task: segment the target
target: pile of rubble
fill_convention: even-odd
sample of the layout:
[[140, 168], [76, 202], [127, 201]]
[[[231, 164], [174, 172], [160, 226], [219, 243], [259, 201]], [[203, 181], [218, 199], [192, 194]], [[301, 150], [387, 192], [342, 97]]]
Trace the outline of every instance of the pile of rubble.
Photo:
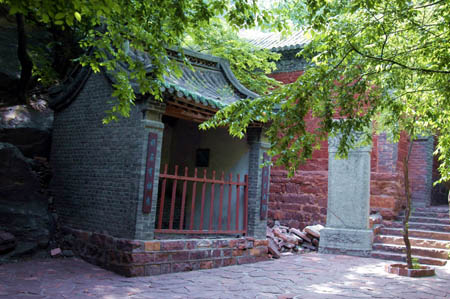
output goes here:
[[302, 231], [296, 228], [291, 228], [282, 225], [277, 221], [275, 221], [275, 225], [271, 228], [267, 227], [266, 233], [269, 243], [268, 249], [269, 251], [269, 255], [274, 258], [279, 258], [284, 255], [290, 255], [296, 252], [301, 253], [311, 251], [317, 251], [319, 246], [320, 232], [324, 227], [319, 224], [305, 227]]

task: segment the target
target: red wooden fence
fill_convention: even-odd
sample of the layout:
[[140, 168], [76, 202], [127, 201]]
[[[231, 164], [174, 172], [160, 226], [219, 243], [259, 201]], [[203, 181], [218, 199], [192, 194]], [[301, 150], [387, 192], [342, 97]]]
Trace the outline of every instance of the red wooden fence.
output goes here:
[[[168, 174], [168, 165], [165, 164], [163, 173], [159, 174], [161, 187], [160, 191], [159, 206], [157, 221], [156, 233], [206, 234], [246, 234], [247, 230], [248, 216], [248, 175], [244, 175], [244, 181], [240, 182], [240, 175], [236, 174], [236, 181], [234, 181], [231, 173], [226, 180], [224, 172], [221, 173], [220, 179], [216, 179], [216, 171], [213, 171], [211, 177], [208, 178], [206, 168], [203, 172], [203, 177], [198, 177], [198, 170], [195, 168], [193, 177], [188, 176], [188, 167], [184, 168], [184, 175], [178, 175], [179, 166], [175, 165], [174, 174]], [[166, 200], [166, 187], [169, 179], [172, 183], [172, 187], [170, 199], [170, 209], [168, 225], [163, 222]], [[188, 182], [192, 184], [191, 209], [190, 218], [186, 220], [186, 205], [188, 189]], [[219, 216], [214, 219], [214, 213], [215, 191], [217, 186], [219, 189]], [[206, 192], [209, 184], [210, 190], [209, 219], [204, 219], [205, 212]], [[200, 203], [200, 212], [199, 227], [194, 228], [195, 206]], [[180, 204], [177, 195], [178, 186], [181, 186], [181, 206], [179, 215], [175, 215], [175, 208], [176, 204]], [[240, 192], [243, 187], [244, 199], [243, 215], [240, 215]], [[223, 205], [225, 189], [228, 193], [228, 208], [225, 214]], [[201, 184], [201, 200], [197, 203], [197, 184]], [[179, 221], [178, 228], [174, 226], [174, 216], [179, 216]], [[232, 210], [234, 210], [235, 216], [235, 224], [232, 226]], [[243, 217], [243, 227], [240, 226], [241, 217]], [[233, 187], [235, 190], [235, 196], [233, 200]], [[226, 219], [226, 225], [222, 224]]]

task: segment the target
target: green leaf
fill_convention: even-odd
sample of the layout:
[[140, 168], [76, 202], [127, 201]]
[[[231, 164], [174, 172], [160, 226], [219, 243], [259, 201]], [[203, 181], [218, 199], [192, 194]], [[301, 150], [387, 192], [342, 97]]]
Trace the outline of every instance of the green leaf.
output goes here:
[[81, 16], [79, 12], [75, 11], [74, 14], [75, 17], [77, 21], [81, 22]]
[[65, 17], [65, 13], [61, 12], [60, 12], [55, 15], [55, 19], [58, 20], [63, 19]]

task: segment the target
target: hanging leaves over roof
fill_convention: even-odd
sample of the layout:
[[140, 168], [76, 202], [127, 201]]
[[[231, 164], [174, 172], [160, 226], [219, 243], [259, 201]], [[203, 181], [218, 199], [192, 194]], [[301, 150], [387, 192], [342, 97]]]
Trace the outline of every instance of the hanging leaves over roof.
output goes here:
[[[271, 122], [268, 134], [273, 145], [271, 153], [280, 157], [275, 163], [285, 165], [292, 173], [301, 162], [312, 156], [312, 152], [328, 135], [342, 132], [344, 136], [338, 150], [344, 156], [352, 144], [351, 131], [365, 131], [366, 141], [370, 142], [370, 127], [374, 122], [376, 130], [389, 130], [394, 140], [398, 139], [401, 131], [406, 131], [414, 137], [420, 134], [433, 134], [438, 136], [436, 152], [439, 156], [441, 174], [444, 181], [450, 179], [450, 1], [406, 0], [391, 1], [387, 0], [366, 1], [360, 0], [318, 0], [314, 1], [294, 0], [281, 3], [290, 13], [293, 22], [311, 37], [311, 41], [305, 45], [300, 54], [309, 61], [307, 70], [295, 83], [281, 87], [272, 94], [254, 101], [250, 104], [236, 103], [224, 109], [212, 120], [204, 125], [205, 128], [228, 124], [232, 135], [241, 136], [248, 124], [255, 120]], [[317, 128], [307, 128], [307, 121], [311, 116], [317, 119]], [[332, 121], [339, 117], [341, 121]]]
[[[33, 21], [58, 27], [63, 30], [69, 28], [79, 31], [83, 37], [79, 44], [85, 49], [93, 48], [93, 54], [80, 56], [78, 60], [82, 65], [90, 67], [94, 72], [98, 72], [102, 68], [114, 72], [115, 82], [114, 96], [118, 99], [116, 105], [107, 113], [106, 122], [118, 119], [118, 115], [129, 116], [130, 106], [134, 103], [135, 95], [129, 80], [136, 80], [139, 84], [141, 93], [151, 93], [155, 98], [160, 98], [160, 92], [165, 75], [172, 69], [176, 69], [176, 63], [169, 61], [166, 49], [180, 46], [187, 31], [195, 32], [208, 25], [212, 17], [220, 16], [233, 28], [245, 28], [261, 24], [272, 24], [281, 26], [282, 20], [274, 17], [270, 11], [260, 9], [255, 1], [245, 0], [181, 0], [177, 1], [167, 0], [138, 0], [134, 1], [120, 0], [1, 0], [0, 3], [6, 5], [12, 15], [18, 13], [28, 16], [32, 16]], [[128, 55], [128, 48], [147, 53], [152, 59], [150, 64], [154, 67], [150, 81], [147, 75], [145, 65], [133, 59]], [[118, 62], [126, 63], [131, 74], [118, 70]]]

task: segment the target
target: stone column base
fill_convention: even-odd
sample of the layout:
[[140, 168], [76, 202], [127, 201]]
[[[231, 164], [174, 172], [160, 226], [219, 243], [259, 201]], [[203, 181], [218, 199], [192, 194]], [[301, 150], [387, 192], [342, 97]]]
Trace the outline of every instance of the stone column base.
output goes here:
[[332, 228], [325, 228], [320, 231], [319, 253], [345, 254], [359, 256], [369, 256], [372, 250], [373, 233], [372, 230], [358, 229]]

